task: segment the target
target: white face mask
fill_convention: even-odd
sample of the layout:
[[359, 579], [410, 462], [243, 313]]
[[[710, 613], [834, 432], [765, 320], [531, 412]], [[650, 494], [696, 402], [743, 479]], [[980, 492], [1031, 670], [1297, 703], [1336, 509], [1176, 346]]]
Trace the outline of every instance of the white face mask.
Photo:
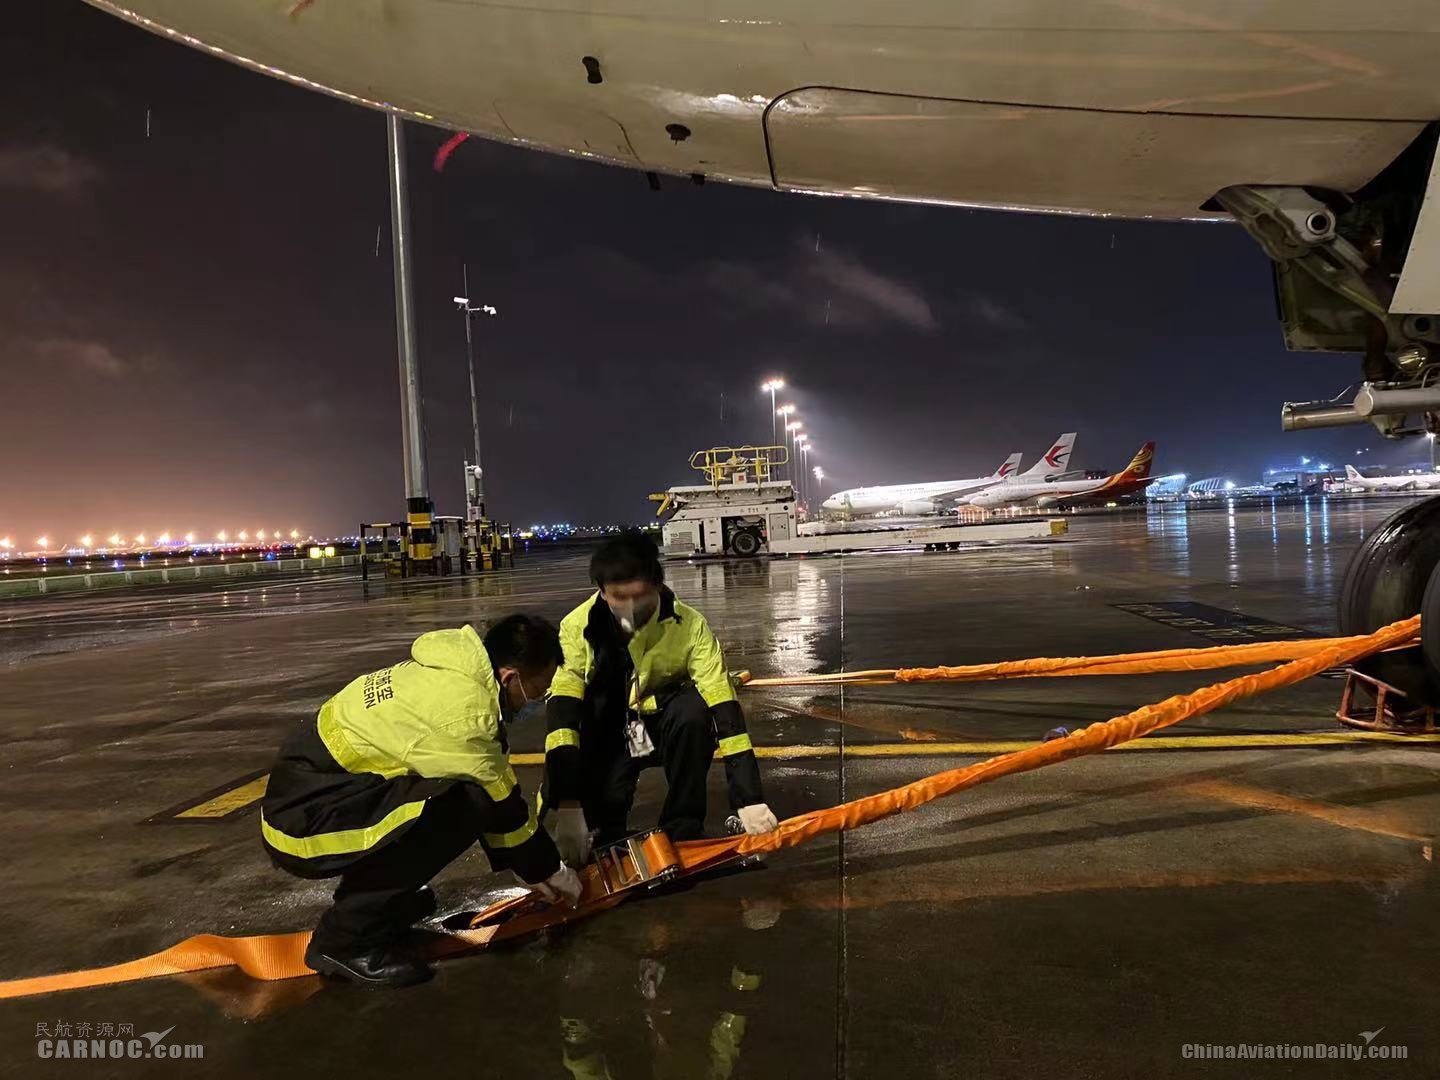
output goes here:
[[644, 601], [638, 605], [631, 601], [619, 601], [612, 603], [607, 601], [607, 605], [625, 635], [634, 635], [639, 628], [647, 624], [658, 610], [659, 601], [656, 597]]

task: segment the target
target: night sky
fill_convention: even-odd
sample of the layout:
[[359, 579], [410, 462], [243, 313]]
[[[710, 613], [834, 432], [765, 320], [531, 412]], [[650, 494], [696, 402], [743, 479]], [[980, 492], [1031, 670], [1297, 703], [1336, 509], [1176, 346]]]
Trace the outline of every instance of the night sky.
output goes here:
[[[1275, 317], [1268, 262], [1238, 227], [1066, 219], [818, 198], [667, 179], [656, 194], [641, 174], [470, 140], [437, 176], [429, 162], [448, 132], [411, 125], [409, 155], [431, 487], [440, 512], [460, 513], [469, 421], [462, 321], [451, 303], [468, 260], [473, 298], [500, 309], [481, 329], [483, 438], [491, 509], [514, 522], [643, 520], [646, 493], [691, 478], [684, 462], [693, 448], [770, 436], [766, 375], [786, 375], [828, 475], [840, 486], [962, 477], [991, 471], [1010, 450], [1024, 449], [1027, 466], [1058, 431], [1078, 429], [1077, 467], [1119, 469], [1142, 440], [1158, 439], [1158, 469], [1253, 481], [1266, 465], [1307, 455], [1374, 463], [1416, 461], [1424, 445], [1386, 445], [1366, 428], [1283, 436], [1277, 419], [1281, 400], [1333, 396], [1359, 374], [1352, 358], [1286, 354]], [[383, 116], [268, 79], [147, 34], [71, 0], [11, 5], [0, 50], [7, 108], [0, 115], [0, 535], [77, 537], [84, 532], [298, 528], [324, 535], [402, 513], [403, 501]]]

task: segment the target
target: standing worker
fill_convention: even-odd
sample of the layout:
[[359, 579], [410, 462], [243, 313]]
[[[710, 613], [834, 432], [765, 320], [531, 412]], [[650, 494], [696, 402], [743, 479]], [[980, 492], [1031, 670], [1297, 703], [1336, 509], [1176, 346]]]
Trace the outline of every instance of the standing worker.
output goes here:
[[413, 643], [410, 659], [356, 679], [334, 696], [285, 743], [268, 780], [261, 821], [264, 843], [277, 866], [301, 878], [341, 877], [332, 906], [321, 917], [304, 956], [307, 964], [321, 974], [369, 986], [406, 986], [429, 978], [432, 970], [402, 942], [410, 925], [435, 913], [435, 896], [426, 883], [478, 840], [496, 869], [511, 869], [548, 901], [576, 903], [582, 890], [579, 876], [563, 863], [521, 792], [509, 761], [505, 725], [529, 704], [540, 705], [562, 657], [555, 626], [531, 615], [512, 614], [493, 625], [482, 639], [471, 626], [425, 633]]
[[728, 677], [720, 644], [699, 612], [678, 600], [667, 586], [655, 543], [637, 531], [604, 541], [592, 557], [589, 574], [598, 591], [563, 619], [559, 633], [565, 661], [552, 682], [547, 710], [546, 778], [542, 805], [556, 814], [554, 837], [563, 858], [577, 865], [588, 859], [591, 842], [613, 843], [629, 833], [628, 818], [640, 770], [653, 766], [663, 767], [669, 788], [658, 824], [676, 841], [704, 836], [707, 775], [717, 747], [725, 763], [731, 805], [747, 834], [773, 831], [778, 821], [764, 800], [758, 765], [740, 706]]

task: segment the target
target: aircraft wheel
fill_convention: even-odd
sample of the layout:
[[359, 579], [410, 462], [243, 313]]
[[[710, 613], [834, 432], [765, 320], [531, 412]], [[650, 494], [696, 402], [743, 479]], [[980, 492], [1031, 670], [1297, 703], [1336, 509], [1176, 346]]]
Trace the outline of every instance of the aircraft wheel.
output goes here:
[[1400, 689], [1417, 704], [1440, 704], [1440, 588], [1435, 571], [1440, 564], [1440, 498], [1432, 498], [1405, 508], [1390, 516], [1368, 536], [1351, 560], [1341, 590], [1338, 615], [1341, 632], [1346, 635], [1370, 633], [1387, 624], [1430, 609], [1437, 613], [1422, 629], [1423, 648], [1376, 655], [1358, 665], [1368, 674]]

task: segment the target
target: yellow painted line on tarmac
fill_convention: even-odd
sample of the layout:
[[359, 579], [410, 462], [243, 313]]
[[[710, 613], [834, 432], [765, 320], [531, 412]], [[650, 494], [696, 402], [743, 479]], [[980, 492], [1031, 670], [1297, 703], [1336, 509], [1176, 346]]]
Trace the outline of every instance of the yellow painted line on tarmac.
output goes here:
[[[1317, 747], [1377, 743], [1399, 745], [1440, 745], [1440, 734], [1401, 735], [1381, 732], [1336, 731], [1331, 732], [1259, 734], [1224, 734], [1173, 736], [1150, 736], [1111, 748], [1116, 751], [1149, 751], [1205, 749], [1280, 749], [1298, 747]], [[1038, 740], [960, 742], [912, 741], [893, 743], [847, 743], [843, 749], [844, 757], [927, 757], [992, 755], [1017, 751], [1037, 745]], [[832, 758], [842, 756], [842, 748], [834, 744], [797, 744], [754, 747], [757, 757], [764, 759]], [[509, 756], [513, 766], [543, 765], [544, 754], [517, 754]]]
[[265, 792], [268, 774], [254, 779], [238, 787], [175, 814], [176, 819], [210, 819], [226, 817], [261, 798]]
[[[1146, 751], [1279, 749], [1371, 744], [1408, 745], [1440, 745], [1440, 734], [1401, 735], [1381, 732], [1337, 731], [1312, 733], [1152, 736], [1111, 748], [1116, 751]], [[803, 744], [754, 747], [757, 757], [770, 760], [855, 758], [954, 757], [988, 756], [1018, 751], [1038, 744], [1036, 740], [1014, 740], [1010, 741], [862, 743], [849, 743], [842, 748], [834, 744]], [[226, 819], [262, 798], [269, 776], [262, 775], [219, 793], [202, 802], [164, 816], [172, 820], [199, 821]], [[544, 753], [511, 753], [509, 762], [516, 767], [544, 765]]]

